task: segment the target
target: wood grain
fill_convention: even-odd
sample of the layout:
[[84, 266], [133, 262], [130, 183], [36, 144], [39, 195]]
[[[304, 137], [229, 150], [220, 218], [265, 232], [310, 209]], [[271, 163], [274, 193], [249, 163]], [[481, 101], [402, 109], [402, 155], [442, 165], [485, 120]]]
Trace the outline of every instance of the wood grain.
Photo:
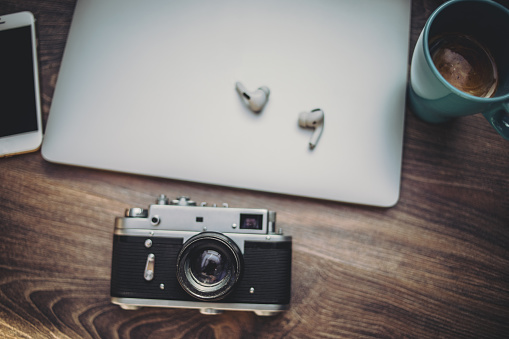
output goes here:
[[[38, 152], [0, 160], [0, 338], [298, 338], [505, 338], [509, 336], [509, 148], [509, 144], [497, 135], [482, 116], [465, 117], [444, 125], [431, 125], [421, 122], [408, 110], [406, 117], [401, 197], [394, 208], [383, 209], [163, 179], [145, 177], [51, 164], [43, 160]], [[125, 311], [109, 302], [113, 220], [129, 207], [147, 207], [160, 192], [170, 196], [189, 195], [195, 200], [218, 204], [226, 202], [235, 207], [269, 208], [278, 212], [278, 225], [294, 240], [292, 291], [292, 305], [289, 311], [271, 318], [258, 317], [250, 312], [227, 312], [218, 316], [204, 316], [195, 310], [145, 308], [137, 311]], [[44, 118], [46, 122], [75, 2], [71, 0], [1, 0], [0, 14], [30, 9], [38, 19]], [[431, 0], [413, 0], [412, 11], [410, 55], [419, 33], [431, 12], [445, 1]], [[509, 1], [500, 2], [509, 8]]]

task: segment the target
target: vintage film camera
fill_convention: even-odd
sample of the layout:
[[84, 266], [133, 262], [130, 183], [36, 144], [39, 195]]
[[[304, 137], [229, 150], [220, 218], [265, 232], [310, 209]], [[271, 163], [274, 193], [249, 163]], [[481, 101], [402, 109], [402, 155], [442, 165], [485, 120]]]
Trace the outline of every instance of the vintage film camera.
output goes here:
[[216, 314], [226, 310], [254, 311], [258, 315], [273, 315], [288, 309], [290, 303], [291, 285], [292, 237], [282, 235], [282, 231], [275, 228], [276, 213], [265, 209], [229, 208], [226, 203], [221, 207], [208, 207], [205, 202], [198, 206], [186, 196], [170, 201], [162, 194], [149, 209], [133, 208], [127, 209], [125, 217], [116, 217], [114, 233], [111, 280], [111, 301], [125, 309], [136, 309], [143, 306], [199, 309], [202, 314]]

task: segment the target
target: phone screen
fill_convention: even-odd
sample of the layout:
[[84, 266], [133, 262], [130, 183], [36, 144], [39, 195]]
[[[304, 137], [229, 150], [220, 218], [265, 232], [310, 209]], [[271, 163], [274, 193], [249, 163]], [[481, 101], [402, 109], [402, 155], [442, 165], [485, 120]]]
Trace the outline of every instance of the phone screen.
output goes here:
[[0, 31], [0, 137], [2, 137], [35, 131], [37, 130], [37, 113], [34, 74], [34, 68], [31, 31], [31, 26], [27, 26]]

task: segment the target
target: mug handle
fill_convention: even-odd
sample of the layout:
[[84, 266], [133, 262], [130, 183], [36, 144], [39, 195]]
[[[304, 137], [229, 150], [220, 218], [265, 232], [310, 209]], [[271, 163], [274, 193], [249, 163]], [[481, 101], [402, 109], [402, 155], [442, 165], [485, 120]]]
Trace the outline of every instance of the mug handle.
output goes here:
[[508, 102], [502, 103], [501, 107], [499, 106], [494, 109], [483, 114], [485, 117], [495, 129], [499, 134], [507, 140], [509, 140], [509, 100]]

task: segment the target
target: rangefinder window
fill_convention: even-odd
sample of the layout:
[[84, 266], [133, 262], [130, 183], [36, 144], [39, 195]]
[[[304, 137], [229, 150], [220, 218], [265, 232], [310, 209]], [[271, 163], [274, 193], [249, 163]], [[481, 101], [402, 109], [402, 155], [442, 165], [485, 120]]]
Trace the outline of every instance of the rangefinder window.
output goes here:
[[263, 226], [263, 215], [253, 214], [241, 214], [240, 229], [258, 230], [262, 230]]

